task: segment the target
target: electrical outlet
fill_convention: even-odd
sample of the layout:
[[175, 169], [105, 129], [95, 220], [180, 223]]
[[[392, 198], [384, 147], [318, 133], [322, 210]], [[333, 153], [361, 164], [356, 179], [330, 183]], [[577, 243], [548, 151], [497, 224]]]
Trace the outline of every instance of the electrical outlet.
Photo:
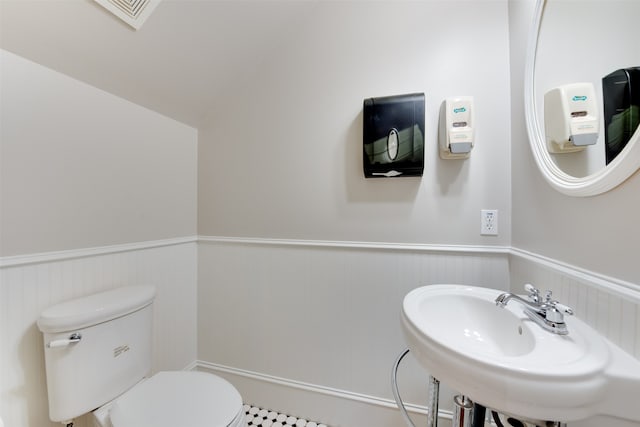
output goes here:
[[498, 210], [490, 210], [482, 209], [481, 212], [481, 226], [480, 235], [498, 235]]

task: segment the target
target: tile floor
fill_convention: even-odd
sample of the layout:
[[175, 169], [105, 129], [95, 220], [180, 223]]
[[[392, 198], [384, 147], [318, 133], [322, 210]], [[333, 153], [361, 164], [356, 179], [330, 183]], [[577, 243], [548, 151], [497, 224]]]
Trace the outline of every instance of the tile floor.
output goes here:
[[246, 425], [249, 426], [274, 427], [328, 427], [327, 425], [291, 416], [245, 404], [244, 408], [246, 416]]

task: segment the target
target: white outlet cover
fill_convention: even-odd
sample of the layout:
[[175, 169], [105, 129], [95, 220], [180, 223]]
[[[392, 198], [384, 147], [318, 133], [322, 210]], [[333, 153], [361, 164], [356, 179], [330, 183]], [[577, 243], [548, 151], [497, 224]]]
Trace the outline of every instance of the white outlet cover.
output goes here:
[[481, 227], [480, 234], [485, 235], [498, 236], [498, 210], [494, 210], [482, 209], [481, 212]]

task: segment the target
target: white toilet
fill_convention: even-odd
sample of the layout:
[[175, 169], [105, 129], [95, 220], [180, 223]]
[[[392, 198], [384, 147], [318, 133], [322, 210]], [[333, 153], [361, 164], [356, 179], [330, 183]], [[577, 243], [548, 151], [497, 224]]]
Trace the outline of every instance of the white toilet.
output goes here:
[[38, 325], [44, 336], [46, 369], [50, 420], [70, 425], [74, 419], [90, 412], [97, 427], [238, 427], [243, 425], [245, 417], [242, 400], [238, 391], [224, 379], [208, 373], [180, 371], [160, 372], [148, 378], [151, 369], [152, 305], [156, 289], [147, 285], [120, 288], [65, 302], [46, 309], [38, 320]]

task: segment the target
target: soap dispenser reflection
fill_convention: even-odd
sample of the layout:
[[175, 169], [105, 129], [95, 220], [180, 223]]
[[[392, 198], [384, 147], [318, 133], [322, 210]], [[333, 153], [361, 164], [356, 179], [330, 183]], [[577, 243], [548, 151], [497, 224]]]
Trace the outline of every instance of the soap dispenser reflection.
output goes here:
[[573, 83], [551, 89], [544, 95], [544, 118], [547, 146], [549, 153], [566, 153], [584, 150], [586, 146], [595, 144], [598, 138], [599, 130], [598, 112], [593, 84], [589, 83]]
[[439, 151], [441, 159], [465, 159], [469, 157], [474, 144], [474, 129], [475, 125], [474, 114], [474, 106], [473, 97], [470, 96], [447, 98], [442, 105], [440, 117], [439, 146]]

